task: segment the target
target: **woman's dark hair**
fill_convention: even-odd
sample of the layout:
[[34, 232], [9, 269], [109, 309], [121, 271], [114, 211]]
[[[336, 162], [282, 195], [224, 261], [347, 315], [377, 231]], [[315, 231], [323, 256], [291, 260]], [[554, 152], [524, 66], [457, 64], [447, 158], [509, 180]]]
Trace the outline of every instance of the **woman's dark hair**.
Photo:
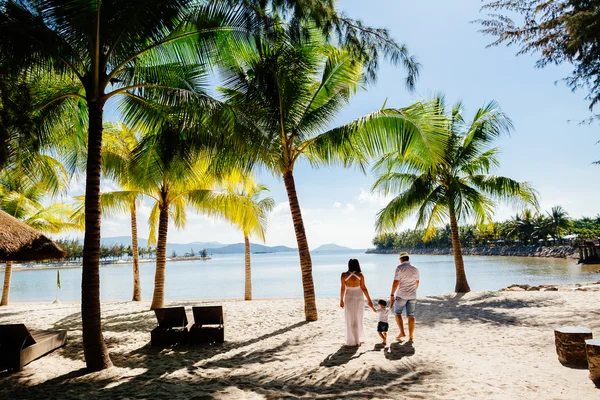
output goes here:
[[356, 259], [350, 259], [348, 263], [348, 272], [356, 272], [360, 273], [361, 271], [360, 265], [358, 260]]

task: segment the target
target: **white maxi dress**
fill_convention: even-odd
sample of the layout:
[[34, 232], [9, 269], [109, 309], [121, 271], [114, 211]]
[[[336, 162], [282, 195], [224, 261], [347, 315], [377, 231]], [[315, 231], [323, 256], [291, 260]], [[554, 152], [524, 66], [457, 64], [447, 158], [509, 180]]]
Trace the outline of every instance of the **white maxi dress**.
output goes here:
[[[363, 319], [365, 305], [363, 292], [360, 286], [354, 287], [346, 287], [344, 298], [345, 320], [346, 324], [345, 335], [345, 345], [350, 346], [356, 346], [365, 341], [364, 340]], [[360, 280], [360, 276], [351, 273], [345, 278], [346, 282], [350, 277], [354, 276]]]

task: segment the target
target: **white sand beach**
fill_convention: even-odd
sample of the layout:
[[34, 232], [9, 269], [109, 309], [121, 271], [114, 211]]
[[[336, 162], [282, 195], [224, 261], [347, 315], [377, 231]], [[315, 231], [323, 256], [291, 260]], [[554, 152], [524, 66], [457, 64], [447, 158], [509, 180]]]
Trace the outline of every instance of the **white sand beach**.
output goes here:
[[[168, 302], [167, 306], [189, 306], [207, 304], [223, 304], [226, 314], [226, 343], [221, 345], [157, 349], [149, 347], [150, 331], [156, 324], [153, 312], [149, 311], [149, 302], [111, 302], [103, 304], [103, 324], [105, 336], [115, 367], [98, 373], [85, 374], [82, 350], [79, 304], [45, 304], [23, 303], [0, 308], [0, 323], [24, 323], [32, 329], [67, 329], [69, 333], [67, 346], [27, 365], [22, 372], [0, 374], [0, 398], [5, 399], [200, 399], [204, 398], [233, 399], [306, 398], [335, 399], [343, 398], [500, 399], [600, 399], [600, 391], [588, 378], [588, 370], [566, 368], [558, 362], [554, 346], [553, 328], [566, 325], [578, 325], [591, 328], [600, 338], [600, 285], [590, 285], [585, 291], [531, 292], [476, 292], [460, 296], [453, 294], [420, 298], [417, 307], [417, 330], [414, 344], [391, 341], [386, 348], [378, 344], [375, 313], [366, 311], [365, 326], [368, 341], [360, 348], [342, 348], [344, 316], [337, 299], [322, 299], [318, 301], [320, 320], [313, 323], [303, 322], [302, 299], [239, 301], [200, 301]], [[397, 334], [397, 327], [391, 323], [391, 335]]]

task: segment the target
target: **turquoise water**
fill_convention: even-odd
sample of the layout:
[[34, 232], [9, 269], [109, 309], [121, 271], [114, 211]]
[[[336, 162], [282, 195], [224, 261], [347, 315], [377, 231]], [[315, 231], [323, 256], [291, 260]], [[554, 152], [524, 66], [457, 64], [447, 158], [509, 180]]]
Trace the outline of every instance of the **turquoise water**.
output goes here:
[[[496, 290], [514, 283], [527, 284], [571, 283], [599, 280], [598, 265], [581, 266], [570, 260], [514, 257], [485, 257], [471, 256], [465, 258], [466, 271], [472, 290]], [[165, 296], [167, 300], [212, 298], [242, 298], [244, 290], [244, 261], [243, 254], [214, 256], [212, 260], [171, 262], [167, 266]], [[373, 297], [385, 297], [389, 294], [397, 259], [396, 255], [365, 254], [361, 252], [335, 253], [312, 253], [314, 278], [317, 297], [339, 297], [340, 273], [346, 270], [348, 258], [358, 258], [366, 278], [367, 287]], [[302, 297], [301, 277], [297, 253], [252, 254], [253, 292], [254, 298]], [[22, 270], [13, 272], [10, 297], [11, 302], [40, 302], [53, 301], [56, 294], [56, 269], [44, 270]], [[411, 260], [421, 271], [421, 282], [418, 295], [434, 295], [452, 292], [454, 288], [454, 264], [451, 256], [414, 255]], [[130, 300], [132, 291], [132, 272], [130, 264], [101, 266], [101, 300]], [[60, 270], [61, 286], [58, 297], [62, 301], [80, 301], [81, 268], [70, 268]], [[143, 300], [151, 300], [154, 274], [154, 263], [142, 263], [140, 267]]]

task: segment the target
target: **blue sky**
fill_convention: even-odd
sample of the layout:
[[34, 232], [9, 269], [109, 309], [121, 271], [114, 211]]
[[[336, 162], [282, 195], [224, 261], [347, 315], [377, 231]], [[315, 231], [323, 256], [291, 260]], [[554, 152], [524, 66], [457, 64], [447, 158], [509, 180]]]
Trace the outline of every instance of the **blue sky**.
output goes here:
[[[572, 68], [568, 65], [535, 69], [535, 56], [515, 56], [517, 48], [495, 47], [486, 49], [486, 45], [493, 40], [478, 32], [479, 26], [469, 22], [483, 16], [479, 12], [480, 0], [445, 1], [441, 0], [402, 1], [398, 0], [343, 0], [338, 3], [348, 15], [362, 19], [368, 25], [388, 28], [395, 39], [407, 45], [411, 53], [416, 55], [423, 67], [414, 93], [407, 93], [402, 82], [406, 73], [402, 69], [383, 64], [376, 84], [356, 96], [335, 123], [344, 123], [380, 108], [387, 97], [388, 107], [403, 107], [417, 100], [430, 98], [437, 93], [444, 93], [449, 104], [460, 100], [466, 105], [468, 115], [490, 100], [496, 100], [516, 125], [512, 136], [499, 139], [497, 144], [502, 150], [499, 173], [518, 180], [531, 182], [539, 192], [543, 210], [561, 204], [574, 217], [598, 215], [599, 181], [600, 166], [590, 164], [600, 158], [600, 145], [594, 145], [600, 138], [598, 125], [580, 125], [576, 122], [590, 116], [584, 91], [572, 93], [564, 84], [555, 82], [567, 76]], [[295, 172], [298, 196], [303, 210], [310, 248], [331, 242], [356, 248], [370, 247], [374, 232], [373, 226], [375, 214], [385, 203], [385, 199], [370, 193], [374, 178], [351, 169], [333, 168], [314, 169], [301, 162]], [[232, 243], [243, 241], [240, 233], [226, 223], [191, 213], [186, 230], [178, 230], [170, 226], [169, 242], [216, 241]], [[269, 186], [277, 206], [271, 217], [266, 244], [296, 246], [292, 223], [283, 182], [267, 173], [260, 173], [258, 179]], [[130, 234], [127, 216], [103, 219], [103, 237]], [[499, 207], [497, 213], [499, 219], [507, 218], [516, 211], [507, 207]], [[143, 221], [149, 212], [149, 205], [144, 205], [139, 221]], [[140, 236], [147, 237], [148, 229], [141, 223]], [[402, 228], [414, 228], [414, 220], [408, 220]]]

